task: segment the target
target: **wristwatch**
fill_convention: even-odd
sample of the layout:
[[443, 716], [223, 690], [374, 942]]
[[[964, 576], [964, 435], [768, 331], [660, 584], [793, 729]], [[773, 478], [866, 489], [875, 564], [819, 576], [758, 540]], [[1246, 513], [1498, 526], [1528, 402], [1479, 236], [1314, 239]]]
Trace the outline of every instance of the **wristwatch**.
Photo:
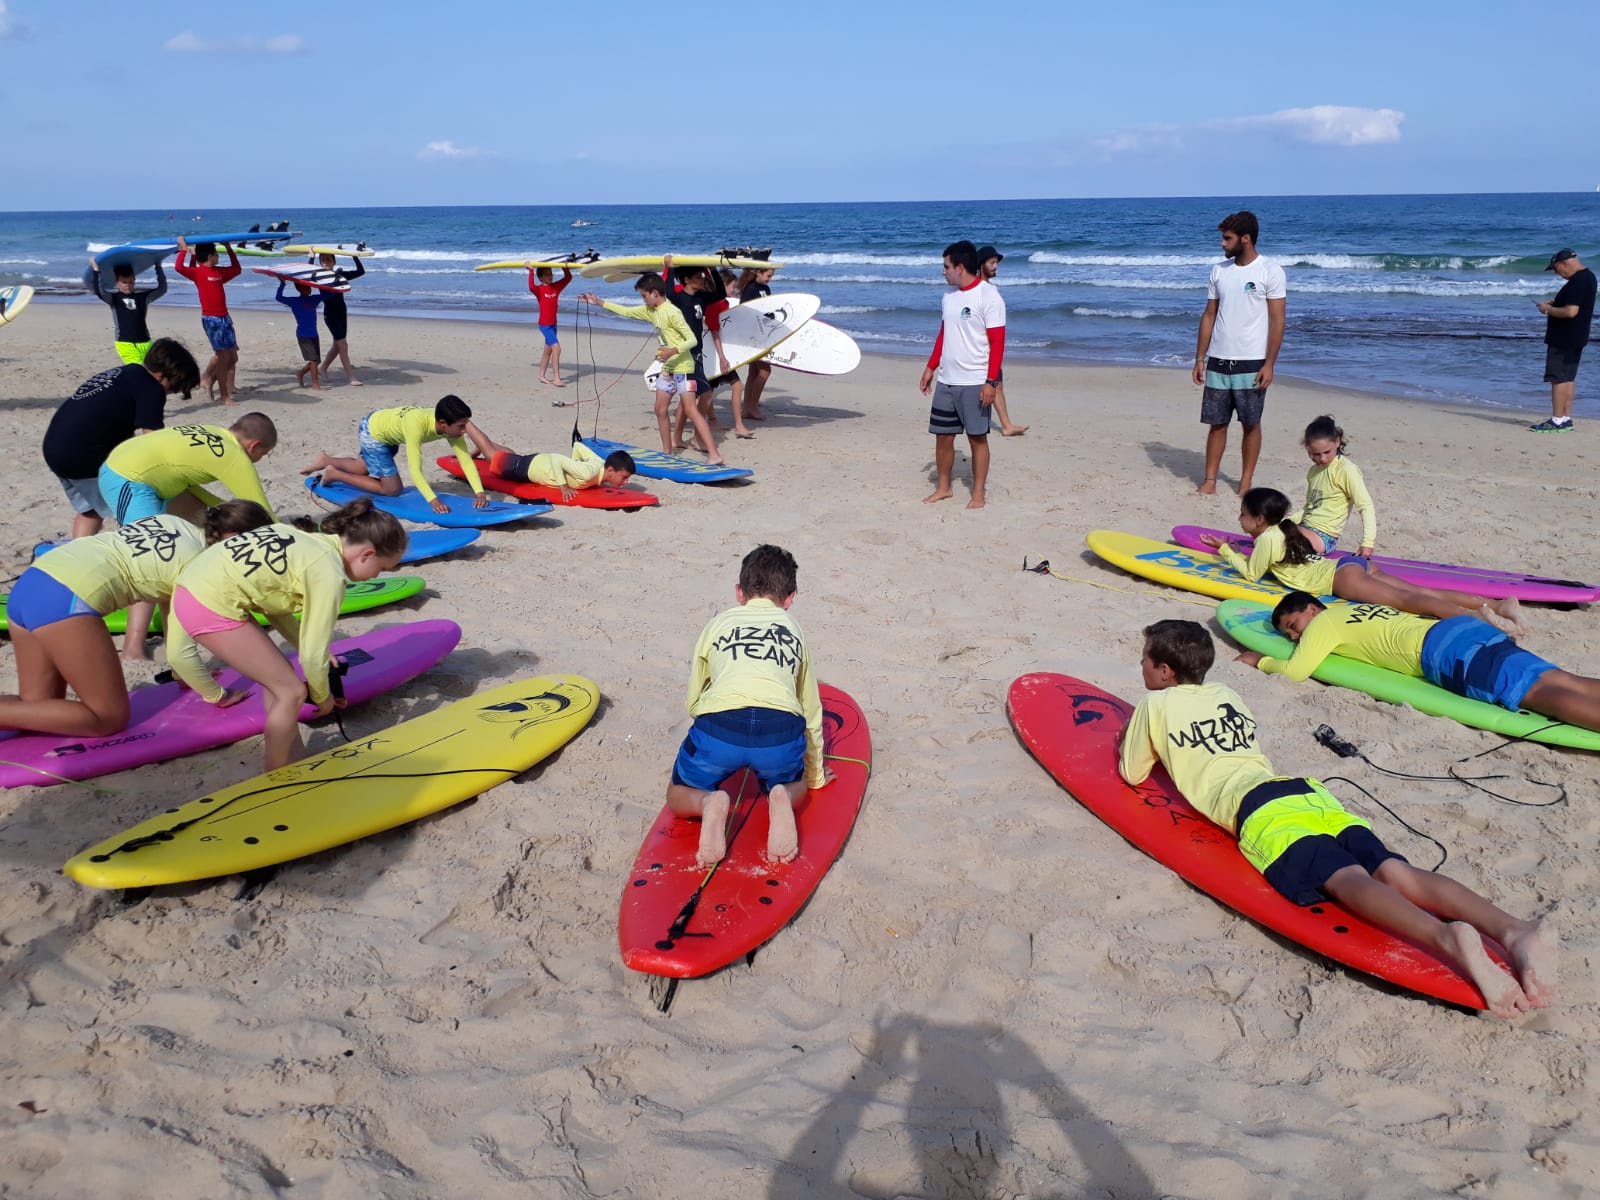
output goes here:
[[996, 378], [989, 378], [984, 381], [986, 386], [999, 386], [1000, 380]]

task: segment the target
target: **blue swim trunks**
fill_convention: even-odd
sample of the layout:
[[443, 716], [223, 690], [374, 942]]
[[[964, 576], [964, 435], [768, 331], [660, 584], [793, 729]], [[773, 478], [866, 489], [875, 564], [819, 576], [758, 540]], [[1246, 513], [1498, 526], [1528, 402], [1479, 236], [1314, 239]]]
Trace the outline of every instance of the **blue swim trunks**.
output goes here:
[[231, 316], [202, 316], [203, 327], [213, 351], [238, 349], [238, 344]]
[[104, 464], [98, 475], [99, 489], [110, 511], [119, 523], [125, 525], [149, 517], [162, 515], [165, 511], [166, 501], [155, 488], [146, 483], [128, 480]]
[[545, 343], [548, 346], [558, 345], [557, 328], [556, 324], [541, 324], [537, 327], [544, 337]]
[[1554, 664], [1520, 647], [1511, 637], [1475, 616], [1465, 614], [1438, 621], [1424, 638], [1420, 656], [1423, 678], [1454, 693], [1518, 711], [1527, 692], [1545, 672], [1556, 669]]
[[369, 428], [370, 414], [361, 421], [358, 432], [359, 454], [371, 478], [382, 478], [399, 475], [396, 460], [396, 447], [378, 440], [371, 435]]
[[103, 616], [68, 587], [41, 569], [34, 567], [24, 571], [11, 592], [7, 604], [7, 617], [12, 627], [35, 632], [48, 625], [79, 615]]
[[697, 717], [683, 742], [674, 765], [672, 782], [708, 792], [718, 789], [726, 778], [745, 767], [756, 773], [764, 790], [778, 784], [794, 783], [804, 777], [806, 734], [804, 717], [790, 713], [756, 706], [701, 715]]
[[1307, 526], [1301, 526], [1302, 531], [1308, 534], [1314, 549], [1318, 553], [1325, 557], [1331, 556], [1334, 550], [1338, 540], [1337, 536], [1328, 534]]

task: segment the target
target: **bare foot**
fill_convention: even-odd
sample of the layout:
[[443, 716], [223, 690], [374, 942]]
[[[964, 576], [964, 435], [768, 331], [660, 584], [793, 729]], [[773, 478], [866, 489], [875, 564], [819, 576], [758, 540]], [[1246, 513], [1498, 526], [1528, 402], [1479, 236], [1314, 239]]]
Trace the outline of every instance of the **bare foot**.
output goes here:
[[1510, 1020], [1527, 1012], [1530, 1006], [1529, 999], [1517, 981], [1489, 958], [1478, 931], [1465, 922], [1451, 922], [1446, 925], [1446, 937], [1458, 965], [1484, 996], [1488, 1010], [1495, 1015]]
[[721, 466], [726, 465], [726, 460], [719, 456], [715, 458], [707, 457], [707, 465], [714, 466]]
[[1240, 480], [1237, 486], [1237, 493], [1242, 496], [1245, 493], [1250, 490], [1253, 485], [1251, 476], [1243, 476]]
[[1509, 621], [1487, 602], [1478, 609], [1474, 615], [1504, 633], [1514, 637], [1521, 636], [1522, 632], [1520, 627]]
[[558, 378], [550, 381], [555, 387], [562, 388], [568, 385]]
[[350, 386], [364, 386], [363, 381], [357, 379], [351, 378], [348, 382]]
[[951, 490], [947, 488], [941, 488], [923, 499], [923, 503], [930, 504], [950, 498], [953, 494]]
[[968, 510], [981, 509], [985, 507], [985, 497], [983, 493], [974, 493], [966, 507]]
[[748, 411], [743, 414], [743, 418], [748, 421], [752, 420], [756, 421], [765, 420], [766, 418], [764, 414], [754, 411]]
[[680, 442], [674, 443], [669, 453], [679, 454], [688, 450], [691, 448], [688, 444]]
[[706, 870], [718, 862], [726, 855], [726, 839], [725, 830], [730, 801], [726, 792], [720, 790], [707, 794], [701, 816], [702, 827], [697, 850], [696, 866]]
[[747, 430], [742, 432], [737, 430], [735, 432], [735, 437], [747, 440], [753, 440], [755, 435]]
[[1025, 435], [1031, 426], [1014, 426], [1008, 427], [1002, 427], [1001, 433], [1003, 437], [1013, 437]]
[[798, 834], [789, 793], [783, 785], [777, 785], [770, 790], [768, 798], [769, 814], [769, 833], [766, 851], [766, 856], [774, 862], [784, 863], [792, 861], [798, 854]]
[[308, 467], [301, 469], [300, 474], [305, 475], [309, 475], [317, 473], [323, 470], [331, 464], [329, 457], [325, 452], [320, 452], [314, 462]]
[[1558, 972], [1558, 938], [1556, 930], [1550, 921], [1524, 922], [1525, 927], [1507, 939], [1505, 948], [1531, 1006], [1537, 1008], [1548, 1007], [1556, 999]]
[[1214, 477], [1206, 478], [1197, 488], [1195, 494], [1204, 495], [1214, 495], [1216, 491], [1216, 481]]
[[1513, 596], [1490, 601], [1488, 606], [1508, 622], [1514, 636], [1526, 636], [1527, 629], [1519, 601]]

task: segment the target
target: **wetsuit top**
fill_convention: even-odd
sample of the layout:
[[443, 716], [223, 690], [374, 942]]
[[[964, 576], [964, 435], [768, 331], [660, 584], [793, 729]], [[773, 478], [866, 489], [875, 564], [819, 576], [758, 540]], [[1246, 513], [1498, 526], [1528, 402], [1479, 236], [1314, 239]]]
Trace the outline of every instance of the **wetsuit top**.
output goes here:
[[821, 787], [824, 781], [821, 699], [803, 634], [788, 612], [768, 598], [757, 597], [717, 615], [704, 627], [694, 652], [686, 704], [692, 716], [751, 707], [767, 708], [804, 717], [806, 724], [805, 780], [808, 787]]
[[143, 519], [94, 536], [77, 538], [41, 557], [34, 566], [67, 587], [100, 613], [109, 613], [140, 601], [168, 603], [179, 572], [206, 547], [203, 532], [189, 521], [168, 514]]
[[288, 281], [280, 279], [275, 297], [277, 301], [289, 307], [296, 317], [296, 338], [317, 338], [316, 314], [325, 294], [332, 294], [313, 289], [309, 295], [302, 296], [297, 292], [293, 295], [286, 295], [284, 290]]
[[230, 245], [229, 250], [230, 261], [228, 266], [209, 267], [195, 260], [191, 252], [187, 266], [184, 253], [180, 252], [175, 261], [175, 271], [196, 285], [202, 316], [227, 316], [228, 312], [225, 295], [225, 284], [243, 272], [236, 253]]
[[121, 443], [109, 455], [105, 465], [128, 481], [143, 483], [155, 489], [164, 500], [188, 491], [211, 508], [223, 502], [201, 485], [215, 481], [224, 484], [236, 498], [256, 501], [272, 513], [254, 464], [232, 431], [223, 426], [191, 424], [159, 430]]
[[464, 438], [449, 438], [438, 432], [434, 411], [416, 406], [403, 406], [373, 411], [367, 418], [368, 432], [375, 440], [394, 447], [404, 445], [413, 484], [427, 501], [432, 502], [437, 496], [425, 479], [421, 454], [421, 444], [436, 440], [446, 440], [454, 452], [474, 493], [482, 493], [484, 489], [468, 444]]
[[158, 285], [149, 289], [137, 289], [127, 294], [115, 287], [102, 289], [99, 267], [91, 267], [91, 283], [96, 294], [113, 309], [115, 341], [141, 343], [151, 341], [147, 326], [148, 305], [166, 294], [168, 285], [161, 263], [157, 262], [154, 266]]
[[[336, 292], [323, 292], [322, 297], [324, 319], [333, 328], [339, 320], [347, 315], [346, 298], [345, 294]], [[333, 282], [345, 284], [366, 274], [365, 269], [360, 257], [352, 258], [352, 269], [336, 266], [333, 270]]]
[[1370, 547], [1375, 545], [1377, 527], [1375, 506], [1358, 467], [1343, 455], [1337, 455], [1325, 466], [1312, 465], [1307, 474], [1307, 494], [1303, 509], [1289, 518], [1297, 523], [1308, 526], [1336, 539], [1342, 531], [1352, 508], [1356, 509], [1362, 517], [1363, 534], [1360, 545]]
[[1257, 748], [1255, 717], [1236, 692], [1219, 683], [1180, 684], [1148, 694], [1135, 709], [1123, 736], [1118, 770], [1125, 781], [1137, 785], [1147, 780], [1159, 759], [1184, 797], [1210, 821], [1236, 835], [1239, 804], [1251, 789], [1276, 777], [1270, 762]]
[[661, 346], [673, 348], [675, 354], [663, 363], [662, 370], [669, 374], [692, 374], [695, 366], [693, 351], [696, 344], [696, 338], [676, 305], [669, 303], [660, 305], [652, 310], [648, 305], [624, 306], [606, 300], [602, 307], [617, 315], [645, 321], [655, 326]]
[[741, 303], [748, 302], [761, 299], [771, 295], [771, 288], [767, 283], [753, 282], [742, 289], [740, 296]]
[[[707, 307], [726, 299], [727, 292], [718, 275], [713, 271], [709, 276], [716, 281], [711, 288], [697, 293], [690, 293], [681, 282], [674, 279], [667, 279], [668, 298], [681, 312], [695, 340], [694, 351], [697, 357], [702, 353]], [[712, 327], [720, 331], [720, 317]]]
[[52, 417], [43, 440], [43, 456], [51, 471], [63, 479], [94, 479], [113, 449], [139, 432], [160, 429], [164, 423], [165, 388], [143, 365], [131, 364], [102, 372], [85, 381]]
[[563, 269], [562, 279], [558, 282], [547, 285], [539, 282], [537, 278], [537, 269], [530, 269], [528, 280], [529, 291], [538, 298], [538, 313], [537, 324], [542, 325], [555, 325], [558, 319], [559, 299], [561, 293], [574, 278], [571, 269]]
[[[297, 647], [312, 703], [320, 703], [329, 695], [329, 644], [347, 584], [341, 539], [337, 536], [303, 531], [287, 524], [274, 524], [232, 536], [203, 551], [179, 576], [177, 582], [202, 604], [221, 616], [242, 618], [259, 611], [288, 643]], [[206, 695], [206, 681], [178, 671], [173, 669], [199, 693]], [[174, 644], [191, 640], [178, 621], [169, 633]], [[209, 683], [214, 696], [221, 693], [214, 680]]]
[[1305, 681], [1330, 654], [1337, 654], [1406, 675], [1420, 677], [1423, 641], [1438, 621], [1380, 605], [1362, 604], [1327, 609], [1308, 622], [1289, 660], [1263, 657], [1257, 665], [1261, 672], [1284, 675], [1295, 681]]
[[1286, 544], [1285, 533], [1277, 526], [1270, 526], [1256, 539], [1248, 561], [1230, 545], [1225, 544], [1217, 548], [1217, 555], [1249, 581], [1258, 581], [1270, 572], [1288, 588], [1305, 591], [1317, 597], [1330, 594], [1339, 563], [1336, 559], [1313, 555], [1305, 562], [1297, 565], [1285, 562]]

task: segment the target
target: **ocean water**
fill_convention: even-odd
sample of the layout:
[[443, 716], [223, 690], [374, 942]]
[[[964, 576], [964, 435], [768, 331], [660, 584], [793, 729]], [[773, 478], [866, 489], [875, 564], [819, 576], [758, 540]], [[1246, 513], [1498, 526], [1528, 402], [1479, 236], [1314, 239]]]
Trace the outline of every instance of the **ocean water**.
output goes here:
[[[1018, 357], [1188, 368], [1210, 265], [1220, 259], [1216, 222], [1232, 209], [1250, 207], [1263, 223], [1260, 250], [1285, 266], [1289, 282], [1288, 323], [1278, 373], [1390, 395], [1538, 410], [1549, 401], [1542, 375], [1544, 322], [1533, 305], [1552, 296], [1560, 282], [1542, 268], [1558, 247], [1600, 255], [1600, 193], [1418, 196], [994, 201], [849, 204], [321, 209], [278, 211], [0, 213], [0, 283], [31, 283], [50, 301], [91, 304], [78, 279], [94, 249], [196, 229], [244, 228], [286, 218], [312, 242], [366, 241], [379, 251], [349, 299], [353, 315], [463, 316], [532, 324], [533, 306], [521, 271], [473, 273], [476, 263], [593, 248], [606, 255], [710, 252], [724, 246], [770, 246], [785, 265], [774, 289], [814, 292], [823, 299], [822, 317], [850, 332], [867, 351], [925, 354], [937, 330], [942, 247], [961, 236], [995, 244], [1006, 255], [998, 281], [1009, 305], [1008, 352]], [[234, 307], [271, 308], [274, 283], [248, 271], [228, 289]], [[163, 305], [194, 305], [193, 288], [177, 279]], [[632, 298], [626, 286], [593, 283], [601, 295]], [[562, 307], [570, 326], [576, 283]]]

